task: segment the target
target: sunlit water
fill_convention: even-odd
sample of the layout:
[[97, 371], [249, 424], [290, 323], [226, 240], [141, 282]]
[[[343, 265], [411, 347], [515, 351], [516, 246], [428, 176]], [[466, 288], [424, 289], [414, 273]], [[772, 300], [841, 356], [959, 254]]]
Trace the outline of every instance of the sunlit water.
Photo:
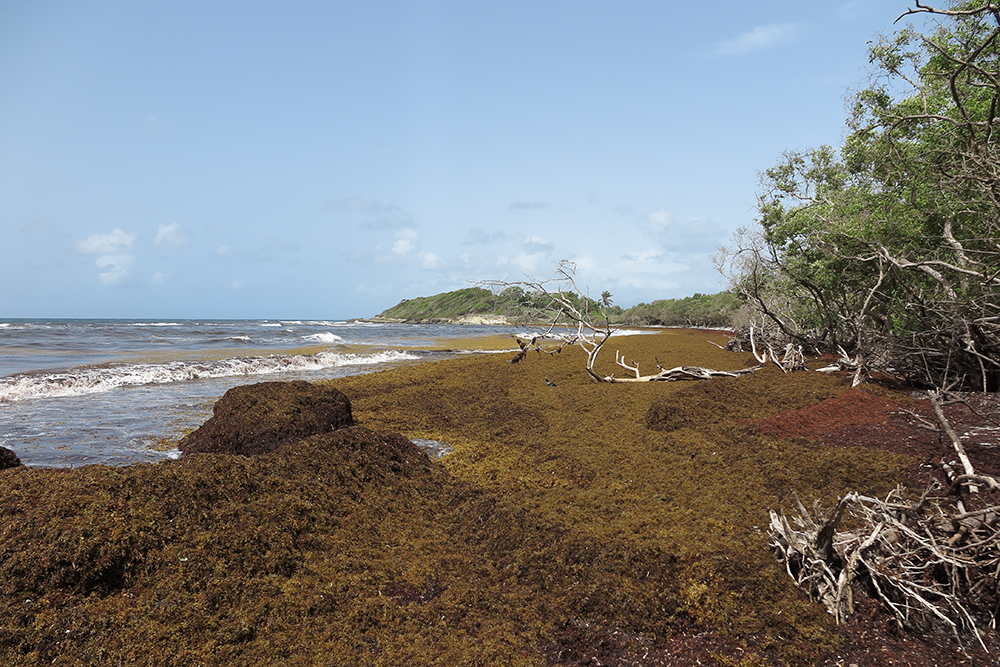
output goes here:
[[122, 465], [179, 456], [176, 438], [202, 424], [211, 414], [212, 406], [228, 388], [261, 381], [330, 379], [446, 356], [448, 352], [429, 349], [450, 338], [511, 333], [509, 327], [387, 324], [325, 321], [55, 320], [0, 320], [0, 445], [13, 450], [26, 465], [63, 467], [97, 463]]

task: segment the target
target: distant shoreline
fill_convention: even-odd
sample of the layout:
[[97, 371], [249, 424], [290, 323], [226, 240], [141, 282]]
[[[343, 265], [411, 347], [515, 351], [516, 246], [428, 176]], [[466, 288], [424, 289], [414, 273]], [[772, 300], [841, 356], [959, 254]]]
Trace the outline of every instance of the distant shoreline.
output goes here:
[[394, 318], [378, 316], [370, 318], [359, 318], [350, 321], [357, 321], [373, 323], [410, 324], [446, 324], [492, 326], [514, 326], [522, 323], [511, 322], [504, 315], [482, 314], [469, 314], [456, 317], [432, 318], [419, 319], [415, 318]]
[[[391, 318], [379, 316], [368, 318], [354, 318], [348, 321], [357, 322], [395, 324], [444, 324], [478, 326], [548, 326], [552, 322], [522, 321], [511, 321], [501, 315], [485, 314], [487, 315], [465, 315], [453, 318], [428, 318], [424, 319], [410, 318]], [[636, 324], [632, 325], [618, 322], [611, 325], [612, 330], [629, 329], [677, 330], [688, 330], [712, 332], [718, 332], [728, 334], [735, 333], [734, 329], [722, 326], [664, 325]], [[564, 322], [558, 326], [565, 326]]]

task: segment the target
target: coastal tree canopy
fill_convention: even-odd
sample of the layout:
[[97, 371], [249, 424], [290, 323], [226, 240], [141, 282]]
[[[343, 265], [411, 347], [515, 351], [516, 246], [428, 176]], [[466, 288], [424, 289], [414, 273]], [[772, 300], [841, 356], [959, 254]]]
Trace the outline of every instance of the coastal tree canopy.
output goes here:
[[721, 249], [717, 264], [767, 323], [784, 337], [835, 349], [840, 346], [858, 356], [864, 365], [890, 367], [914, 380], [936, 386], [959, 386], [986, 391], [1000, 387], [1000, 168], [996, 132], [1000, 90], [1000, 6], [976, 0], [935, 8], [918, 3], [907, 14], [931, 15], [939, 20], [926, 34], [906, 27], [870, 45], [871, 80], [853, 96], [846, 139], [838, 151], [828, 146], [784, 153], [776, 165], [762, 172], [755, 227], [738, 232], [729, 248]]

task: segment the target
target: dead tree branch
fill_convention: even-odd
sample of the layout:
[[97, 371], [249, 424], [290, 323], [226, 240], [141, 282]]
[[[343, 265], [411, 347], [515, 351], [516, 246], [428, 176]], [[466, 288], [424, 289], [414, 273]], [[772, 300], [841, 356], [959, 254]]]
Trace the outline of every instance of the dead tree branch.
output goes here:
[[[606, 312], [591, 313], [591, 301], [579, 287], [576, 280], [576, 264], [563, 259], [557, 266], [554, 279], [538, 280], [532, 277], [523, 281], [485, 281], [479, 284], [497, 293], [514, 286], [525, 289], [539, 301], [534, 313], [538, 316], [550, 321], [543, 334], [529, 338], [516, 337], [522, 351], [510, 361], [517, 363], [523, 359], [530, 350], [551, 354], [559, 352], [566, 346], [580, 346], [587, 354], [586, 371], [592, 380], [599, 382], [605, 381], [593, 371], [593, 366], [601, 349], [617, 328], [611, 325]], [[603, 323], [598, 319], [603, 316]]]

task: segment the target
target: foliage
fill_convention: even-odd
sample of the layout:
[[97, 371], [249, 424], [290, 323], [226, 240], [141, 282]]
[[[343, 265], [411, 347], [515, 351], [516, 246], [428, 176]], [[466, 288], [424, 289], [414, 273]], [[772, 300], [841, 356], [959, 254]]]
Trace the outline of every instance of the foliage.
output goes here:
[[377, 316], [381, 318], [409, 320], [446, 319], [468, 314], [496, 313], [499, 301], [487, 290], [475, 286], [432, 296], [401, 300], [397, 305], [382, 312]]
[[[512, 284], [504, 289], [493, 291], [476, 286], [430, 296], [405, 300], [379, 314], [378, 318], [418, 321], [455, 319], [468, 315], [492, 315], [503, 316], [509, 321], [547, 321], [556, 310], [551, 309], [549, 300], [543, 296], [526, 291], [521, 285]], [[611, 293], [605, 292], [602, 296], [602, 301], [607, 300], [607, 305], [568, 291], [564, 296], [581, 308], [596, 312], [606, 312], [612, 321], [620, 321], [622, 311], [620, 307], [611, 305]]]
[[742, 305], [741, 299], [733, 292], [725, 291], [714, 294], [707, 294], [696, 293], [692, 296], [679, 299], [668, 299], [656, 300], [649, 304], [640, 303], [624, 311], [623, 316], [624, 323], [653, 326], [731, 327], [733, 323], [733, 317]]
[[1000, 11], [996, 6], [977, 1], [951, 4], [947, 10], [918, 6], [910, 14], [933, 14], [941, 22], [926, 36], [908, 28], [874, 42], [869, 53], [875, 72], [868, 86], [854, 96], [846, 139], [839, 151], [827, 146], [783, 155], [778, 164], [762, 173], [756, 230], [743, 230], [718, 257], [718, 264], [761, 317], [787, 337], [843, 347], [874, 363], [876, 358], [921, 382], [996, 390], [1000, 381], [1000, 178], [995, 132], [1000, 91]]

